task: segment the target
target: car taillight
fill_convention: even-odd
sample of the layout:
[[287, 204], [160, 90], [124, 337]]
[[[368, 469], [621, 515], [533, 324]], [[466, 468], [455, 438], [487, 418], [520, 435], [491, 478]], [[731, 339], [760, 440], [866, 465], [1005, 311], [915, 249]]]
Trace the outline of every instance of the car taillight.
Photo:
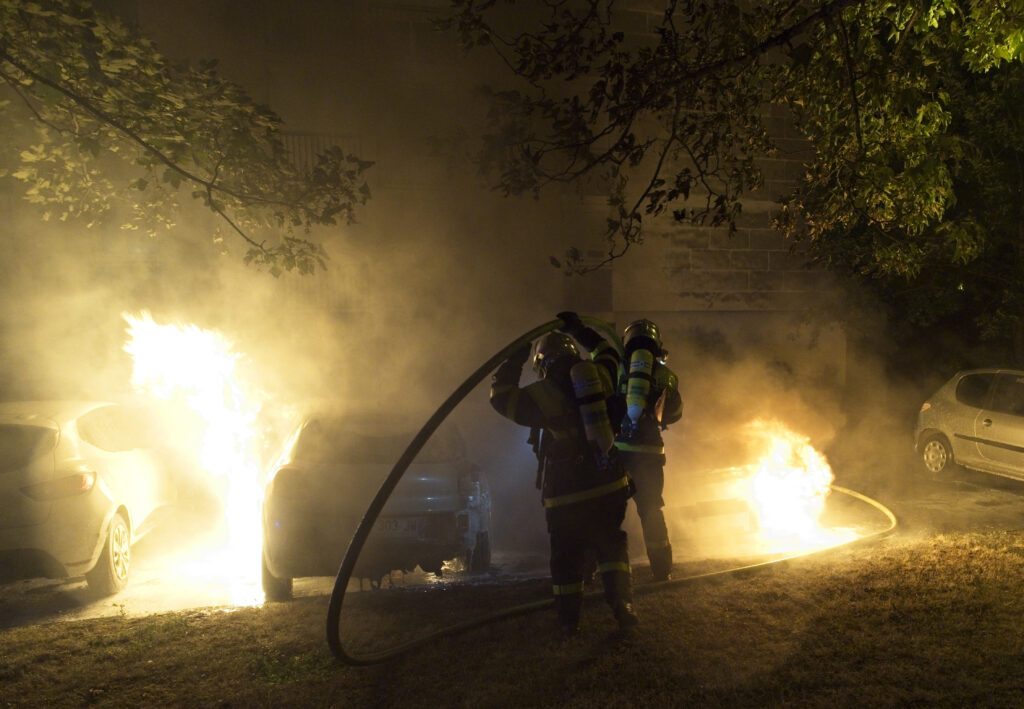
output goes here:
[[96, 480], [96, 472], [87, 471], [73, 474], [42, 483], [40, 483], [22, 488], [24, 494], [36, 500], [47, 501], [89, 492], [94, 487]]

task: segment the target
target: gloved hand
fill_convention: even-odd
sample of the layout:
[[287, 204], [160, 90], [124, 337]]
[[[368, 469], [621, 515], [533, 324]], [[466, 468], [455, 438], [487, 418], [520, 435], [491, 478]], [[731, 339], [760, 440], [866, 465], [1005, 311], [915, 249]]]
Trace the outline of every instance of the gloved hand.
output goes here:
[[532, 350], [532, 343], [527, 343], [510, 355], [507, 360], [510, 365], [516, 366], [521, 368], [529, 358]]
[[528, 360], [532, 350], [532, 343], [527, 343], [514, 352], [503, 362], [499, 365], [492, 378], [492, 387], [498, 386], [502, 387], [515, 386], [518, 382], [521, 376], [524, 363]]
[[573, 311], [564, 311], [557, 314], [557, 317], [564, 322], [564, 326], [562, 329], [571, 334], [572, 332], [582, 330], [584, 326], [578, 314]]

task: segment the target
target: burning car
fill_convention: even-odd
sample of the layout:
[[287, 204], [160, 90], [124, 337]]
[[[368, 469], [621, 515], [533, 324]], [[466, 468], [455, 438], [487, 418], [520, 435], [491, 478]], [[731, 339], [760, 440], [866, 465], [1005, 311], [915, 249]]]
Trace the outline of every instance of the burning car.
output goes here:
[[0, 573], [6, 579], [40, 577], [58, 578], [85, 575], [90, 588], [105, 596], [118, 592], [128, 583], [131, 546], [163, 518], [160, 514], [176, 501], [177, 491], [171, 471], [164, 465], [158, 452], [146, 444], [151, 431], [137, 409], [106, 402], [41, 401], [0, 403]]
[[704, 554], [762, 554], [820, 547], [847, 539], [847, 531], [827, 528], [822, 522], [835, 475], [826, 457], [812, 445], [810, 439], [779, 420], [755, 419], [737, 428], [721, 440], [724, 444], [716, 454], [722, 459], [733, 457], [735, 465], [691, 466], [690, 459], [673, 469], [673, 457], [669, 457], [667, 480], [679, 481], [665, 496], [677, 502], [677, 506], [666, 508], [666, 519], [670, 527], [670, 535], [685, 540], [692, 551]]
[[1024, 480], [1024, 371], [991, 368], [960, 371], [953, 376], [921, 405], [914, 434], [915, 447], [927, 472], [936, 475], [947, 473], [957, 465], [979, 471]]
[[[356, 414], [339, 416], [319, 415], [303, 420], [266, 485], [263, 506], [262, 581], [268, 600], [288, 600], [291, 596], [293, 578], [336, 575], [353, 534], [370, 502], [417, 430], [396, 425], [393, 420]], [[466, 458], [464, 439], [453, 424], [442, 425], [429, 439], [403, 475], [375, 525], [355, 569], [356, 576], [376, 580], [393, 570], [411, 571], [416, 568], [439, 575], [445, 562], [459, 559], [471, 573], [485, 572], [490, 566], [490, 490], [478, 466]]]

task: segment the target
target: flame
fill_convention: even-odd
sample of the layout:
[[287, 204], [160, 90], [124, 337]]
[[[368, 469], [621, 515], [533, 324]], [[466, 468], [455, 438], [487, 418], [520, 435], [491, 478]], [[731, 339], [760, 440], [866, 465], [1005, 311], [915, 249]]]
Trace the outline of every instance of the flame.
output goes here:
[[785, 549], [794, 550], [829, 546], [851, 539], [856, 535], [849, 530], [830, 529], [823, 526], [820, 520], [835, 476], [825, 456], [814, 448], [807, 437], [794, 432], [778, 421], [754, 420], [743, 429], [754, 445], [756, 462], [750, 466], [751, 473], [746, 482], [747, 499], [757, 519], [759, 545], [765, 551]]
[[209, 555], [183, 571], [210, 577], [214, 575], [230, 583], [232, 602], [249, 606], [262, 602], [258, 575], [262, 536], [259, 512], [263, 488], [258, 449], [259, 428], [256, 421], [261, 409], [258, 399], [241, 382], [235, 367], [242, 355], [233, 351], [233, 343], [218, 332], [205, 330], [191, 324], [157, 324], [147, 311], [139, 315], [121, 314], [129, 326], [126, 331], [130, 338], [124, 348], [133, 358], [132, 386], [139, 392], [148, 393], [164, 401], [182, 404], [198, 418], [200, 423], [198, 460], [203, 472], [208, 475], [223, 504], [226, 535], [223, 548], [210, 550]]

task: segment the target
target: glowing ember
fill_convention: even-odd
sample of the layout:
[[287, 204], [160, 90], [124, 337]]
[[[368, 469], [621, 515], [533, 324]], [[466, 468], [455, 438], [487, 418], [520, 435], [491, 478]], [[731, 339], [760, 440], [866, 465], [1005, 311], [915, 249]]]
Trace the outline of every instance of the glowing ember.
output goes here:
[[193, 325], [159, 325], [144, 311], [137, 317], [124, 313], [130, 339], [124, 348], [133, 358], [132, 386], [138, 391], [149, 393], [162, 400], [184, 405], [199, 419], [201, 427], [198, 460], [204, 472], [210, 476], [223, 504], [227, 538], [223, 548], [211, 551], [207, 558], [193, 561], [194, 569], [181, 569], [188, 575], [199, 573], [206, 577], [219, 577], [232, 584], [233, 601], [242, 605], [262, 602], [258, 578], [261, 547], [261, 529], [259, 510], [263, 487], [259, 462], [257, 416], [261, 408], [236, 377], [236, 363], [240, 355], [232, 351], [233, 344], [219, 333], [201, 329]]
[[849, 530], [836, 530], [822, 527], [820, 520], [834, 477], [826, 458], [812, 446], [807, 438], [793, 432], [780, 423], [758, 420], [748, 424], [745, 430], [755, 444], [756, 460], [750, 467], [752, 473], [746, 483], [748, 500], [757, 517], [760, 542], [765, 551], [783, 549], [802, 549], [832, 545], [855, 537]]

